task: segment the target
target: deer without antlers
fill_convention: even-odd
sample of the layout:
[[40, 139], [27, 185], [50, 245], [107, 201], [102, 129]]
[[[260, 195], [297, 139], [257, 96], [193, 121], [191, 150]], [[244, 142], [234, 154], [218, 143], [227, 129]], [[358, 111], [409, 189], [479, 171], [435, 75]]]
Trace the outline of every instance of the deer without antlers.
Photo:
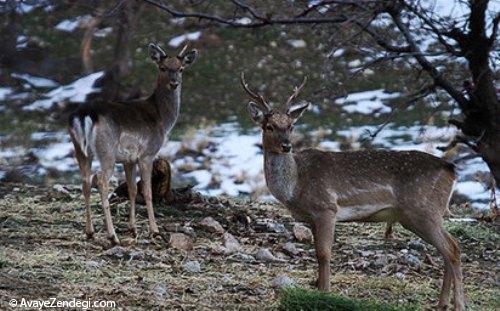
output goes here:
[[127, 102], [111, 102], [84, 104], [69, 116], [69, 133], [75, 149], [75, 154], [83, 181], [83, 192], [85, 200], [86, 218], [85, 232], [88, 238], [92, 238], [94, 231], [91, 216], [90, 200], [91, 180], [91, 167], [92, 157], [96, 157], [100, 164], [100, 170], [97, 174], [98, 188], [102, 201], [108, 238], [115, 244], [119, 244], [119, 240], [115, 232], [111, 216], [108, 199], [108, 183], [114, 169], [115, 163], [122, 163], [124, 167], [130, 201], [129, 219], [128, 228], [132, 234], [136, 236], [135, 200], [137, 192], [136, 181], [136, 166], [139, 166], [148, 216], [150, 234], [154, 235], [159, 233], [153, 210], [151, 188], [151, 174], [153, 161], [178, 117], [180, 108], [182, 75], [183, 69], [193, 63], [197, 55], [197, 50], [187, 51], [186, 45], [177, 56], [170, 57], [156, 44], [150, 43], [149, 48], [150, 56], [158, 68], [157, 84], [153, 93], [148, 98]]
[[312, 226], [316, 253], [319, 267], [318, 286], [320, 290], [326, 291], [330, 290], [330, 262], [335, 222], [399, 222], [404, 227], [436, 247], [444, 259], [444, 276], [438, 307], [443, 310], [448, 305], [451, 285], [454, 284], [454, 302], [455, 310], [464, 310], [464, 299], [460, 259], [460, 250], [456, 242], [443, 226], [443, 215], [447, 209], [455, 180], [455, 175], [453, 165], [429, 154], [417, 151], [368, 150], [348, 152], [328, 152], [316, 149], [309, 149], [293, 152], [290, 139], [293, 126], [308, 106], [307, 103], [290, 105], [304, 87], [306, 80], [293, 93], [288, 100], [277, 109], [270, 106], [263, 96], [251, 90], [248, 86], [242, 73], [241, 80], [244, 89], [255, 102], [249, 102], [248, 107], [252, 119], [261, 126], [264, 154], [264, 167], [266, 182], [271, 193], [284, 205], [288, 208], [296, 219], [307, 222]]

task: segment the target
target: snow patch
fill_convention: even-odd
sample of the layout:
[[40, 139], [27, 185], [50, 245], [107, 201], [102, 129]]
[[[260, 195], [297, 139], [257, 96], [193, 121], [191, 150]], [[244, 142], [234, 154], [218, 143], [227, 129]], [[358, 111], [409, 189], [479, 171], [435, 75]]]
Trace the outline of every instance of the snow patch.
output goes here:
[[48, 109], [52, 107], [54, 103], [58, 103], [62, 101], [66, 100], [77, 103], [84, 102], [88, 94], [98, 91], [99, 89], [93, 87], [95, 81], [103, 76], [104, 72], [100, 71], [83, 77], [79, 79], [68, 85], [62, 86], [55, 89], [45, 94], [46, 99], [38, 100], [27, 106], [23, 107], [23, 109], [28, 111]]
[[62, 21], [55, 26], [55, 29], [62, 31], [68, 32], [72, 32], [77, 28], [83, 23], [91, 19], [92, 18], [89, 14], [84, 16], [79, 16], [72, 19], [67, 19]]
[[172, 38], [169, 42], [168, 45], [175, 48], [179, 47], [183, 42], [188, 41], [195, 41], [199, 39], [201, 35], [201, 31], [197, 31], [195, 32], [189, 33]]
[[[346, 97], [338, 99], [334, 103], [342, 105], [342, 109], [349, 113], [354, 113], [369, 114], [375, 111], [381, 113], [387, 113], [391, 111], [390, 107], [384, 106], [384, 101], [387, 100], [400, 97], [400, 93], [388, 93], [381, 89], [377, 89], [379, 90], [374, 90], [355, 93], [348, 94]], [[344, 105], [352, 102], [353, 104]]]
[[13, 90], [11, 88], [1, 87], [0, 88], [0, 100], [5, 100], [9, 95], [13, 93]]
[[287, 43], [294, 48], [304, 48], [308, 45], [307, 44], [304, 40], [300, 39], [289, 39], [291, 40], [287, 40]]
[[13, 73], [10, 75], [14, 78], [20, 79], [25, 81], [32, 86], [36, 88], [51, 88], [59, 86], [59, 84], [53, 80], [41, 77], [32, 76], [28, 74], [25, 74]]

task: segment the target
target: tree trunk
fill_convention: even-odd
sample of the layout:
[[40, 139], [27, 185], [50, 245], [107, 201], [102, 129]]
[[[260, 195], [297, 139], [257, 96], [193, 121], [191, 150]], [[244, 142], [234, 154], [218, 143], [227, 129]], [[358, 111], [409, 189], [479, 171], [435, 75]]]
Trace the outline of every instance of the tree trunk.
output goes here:
[[131, 65], [130, 48], [130, 43], [136, 20], [135, 17], [135, 13], [138, 9], [138, 5], [135, 1], [129, 0], [125, 0], [124, 4], [119, 14], [117, 38], [114, 53], [114, 60], [112, 66], [108, 69], [103, 77], [99, 80], [99, 85], [102, 89], [102, 98], [106, 101], [112, 101], [125, 98], [122, 81], [129, 74]]
[[92, 47], [93, 37], [96, 29], [102, 20], [102, 16], [103, 12], [102, 8], [98, 8], [95, 15], [85, 26], [85, 32], [82, 40], [81, 47], [81, 55], [83, 71], [86, 75], [90, 74], [94, 71], [91, 48]]
[[462, 51], [464, 51], [473, 80], [473, 87], [470, 100], [470, 111], [464, 111], [465, 119], [461, 129], [464, 134], [470, 136], [477, 138], [477, 147], [475, 151], [479, 153], [488, 166], [496, 182], [497, 187], [500, 187], [500, 106], [497, 95], [494, 82], [494, 76], [489, 63], [490, 52], [494, 45], [494, 40], [490, 40], [486, 35], [486, 20], [485, 15], [488, 4], [488, 0], [479, 0], [472, 2], [469, 28], [470, 32], [459, 42]]

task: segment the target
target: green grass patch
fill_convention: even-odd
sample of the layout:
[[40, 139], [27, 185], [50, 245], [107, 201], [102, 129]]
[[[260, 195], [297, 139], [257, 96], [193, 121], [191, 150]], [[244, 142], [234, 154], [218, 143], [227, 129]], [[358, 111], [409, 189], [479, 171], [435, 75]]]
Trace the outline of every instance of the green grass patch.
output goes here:
[[484, 241], [496, 241], [496, 242], [500, 241], [500, 234], [492, 228], [475, 224], [473, 225], [462, 223], [451, 223], [445, 226], [449, 233], [456, 237], [464, 238], [469, 239], [471, 238]]
[[337, 295], [310, 290], [306, 290], [301, 288], [296, 287], [286, 289], [281, 292], [280, 299], [279, 310], [294, 311], [292, 310], [309, 311], [326, 311], [330, 310], [341, 311], [404, 311], [417, 310], [416, 306], [401, 306], [379, 303], [367, 300], [352, 299]]

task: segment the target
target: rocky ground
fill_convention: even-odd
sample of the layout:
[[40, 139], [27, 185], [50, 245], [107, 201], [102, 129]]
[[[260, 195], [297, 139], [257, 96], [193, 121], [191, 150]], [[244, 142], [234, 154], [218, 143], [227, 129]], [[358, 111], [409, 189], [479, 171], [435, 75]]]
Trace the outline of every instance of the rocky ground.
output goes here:
[[[245, 309], [258, 310], [279, 308], [280, 287], [292, 284], [311, 289], [317, 267], [309, 230], [301, 224], [295, 223], [287, 211], [275, 205], [212, 197], [190, 196], [172, 205], [159, 204], [155, 207], [162, 236], [152, 240], [147, 238], [147, 221], [145, 207], [138, 206], [139, 237], [134, 239], [127, 235], [127, 203], [116, 199], [112, 206], [114, 222], [123, 245], [112, 247], [102, 233], [103, 220], [96, 193], [92, 195], [94, 224], [98, 233], [93, 241], [84, 238], [84, 213], [81, 192], [76, 186], [41, 187], [24, 184], [2, 183], [0, 187], [0, 289], [0, 309], [8, 308], [6, 302], [13, 298], [40, 299], [52, 297], [116, 301], [118, 307], [124, 309]], [[384, 224], [338, 224], [332, 262], [332, 291], [353, 298], [369, 299], [402, 305], [414, 304], [426, 310], [436, 305], [442, 272], [441, 259], [433, 248], [399, 226], [395, 226], [396, 240], [383, 240]], [[498, 222], [448, 222], [447, 227], [458, 239], [462, 248], [465, 285], [470, 310], [499, 310], [500, 292], [498, 288], [500, 236]]]

